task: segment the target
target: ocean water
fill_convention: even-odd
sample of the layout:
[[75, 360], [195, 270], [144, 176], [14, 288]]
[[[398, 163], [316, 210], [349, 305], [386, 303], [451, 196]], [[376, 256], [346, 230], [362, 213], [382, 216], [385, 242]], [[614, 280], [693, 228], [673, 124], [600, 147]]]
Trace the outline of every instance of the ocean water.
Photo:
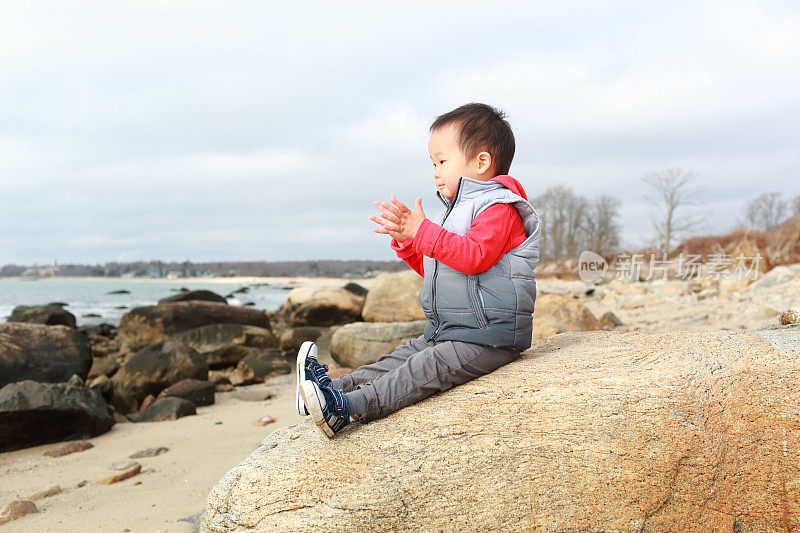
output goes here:
[[[106, 323], [118, 325], [123, 315], [134, 307], [157, 304], [158, 300], [178, 293], [182, 287], [192, 290], [207, 289], [223, 296], [243, 287], [248, 289], [247, 293], [234, 294], [227, 303], [240, 306], [250, 302], [254, 303], [253, 308], [268, 311], [274, 311], [280, 308], [286, 301], [290, 288], [260, 284], [225, 283], [219, 282], [199, 282], [177, 279], [172, 280], [152, 279], [88, 279], [46, 278], [34, 279], [0, 278], [0, 323], [6, 320], [17, 305], [42, 305], [52, 302], [62, 302], [67, 304], [65, 308], [76, 316], [78, 326]], [[118, 290], [129, 290], [129, 294], [108, 294]], [[96, 314], [100, 317], [87, 317], [86, 314]]]

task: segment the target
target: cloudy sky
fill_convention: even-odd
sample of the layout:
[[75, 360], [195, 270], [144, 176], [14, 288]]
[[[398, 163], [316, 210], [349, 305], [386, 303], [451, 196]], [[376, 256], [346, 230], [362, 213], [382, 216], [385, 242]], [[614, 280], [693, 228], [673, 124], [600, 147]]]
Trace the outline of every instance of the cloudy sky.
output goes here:
[[419, 195], [429, 217], [442, 207], [435, 196], [427, 150], [428, 126], [437, 115], [474, 100], [504, 109], [515, 133], [518, 148], [511, 171], [532, 197], [559, 183], [588, 198], [607, 193], [621, 199], [624, 243], [634, 245], [652, 237], [641, 175], [671, 167], [690, 168], [706, 191], [696, 199], [710, 214], [709, 231], [727, 231], [737, 224], [746, 201], [766, 191], [782, 191], [788, 198], [800, 194], [800, 7], [797, 2], [684, 1], [394, 2], [76, 1], [68, 2], [2, 2], [0, 15], [0, 265], [147, 260], [212, 260], [393, 259], [386, 236], [373, 233], [372, 201], [394, 194], [410, 204]]

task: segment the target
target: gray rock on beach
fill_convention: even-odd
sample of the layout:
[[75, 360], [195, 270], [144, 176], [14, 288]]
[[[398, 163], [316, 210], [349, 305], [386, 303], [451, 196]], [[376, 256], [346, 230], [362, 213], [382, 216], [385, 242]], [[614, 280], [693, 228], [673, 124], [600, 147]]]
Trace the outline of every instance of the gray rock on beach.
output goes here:
[[211, 382], [192, 379], [184, 379], [166, 388], [160, 393], [159, 398], [169, 396], [181, 398], [190, 401], [197, 407], [210, 405], [214, 404], [215, 385]]
[[272, 432], [258, 449], [224, 476], [209, 493], [204, 523], [206, 531], [538, 531], [687, 531], [719, 531], [752, 532], [793, 530], [800, 526], [800, 422], [800, 330], [796, 327], [759, 331], [599, 331], [566, 333], [535, 341], [522, 357], [494, 372], [400, 410], [386, 418], [348, 428], [331, 440], [323, 437], [310, 419]]
[[191, 402], [182, 398], [169, 396], [158, 399], [146, 408], [143, 412], [129, 415], [129, 419], [134, 422], [152, 422], [172, 420], [197, 414], [195, 405]]
[[208, 366], [204, 357], [191, 348], [172, 341], [162, 341], [142, 349], [130, 358], [111, 379], [114, 386], [120, 385], [128, 391], [140, 402], [149, 394], [156, 396], [165, 388], [184, 379], [195, 379], [205, 381], [208, 377]]
[[231, 324], [250, 325], [269, 330], [271, 329], [266, 315], [263, 311], [215, 302], [199, 301], [166, 302], [155, 306], [145, 306], [135, 308], [124, 315], [119, 326], [118, 337], [121, 348], [127, 351], [134, 351], [164, 339], [171, 334], [213, 324]]
[[74, 329], [64, 326], [52, 326], [22, 323], [0, 323], [0, 387], [19, 381], [30, 380], [42, 382], [67, 382], [73, 374], [85, 380], [92, 365], [91, 347], [85, 336]]
[[114, 419], [109, 415], [108, 406], [99, 394], [84, 386], [83, 382], [76, 376], [66, 383], [40, 383], [33, 381], [24, 381], [7, 385], [0, 390], [0, 452], [55, 442], [93, 437], [106, 432], [114, 425]]
[[209, 368], [214, 369], [235, 366], [241, 359], [251, 354], [250, 350], [240, 348], [273, 348], [278, 346], [278, 340], [271, 330], [251, 325], [235, 324], [226, 324], [212, 324], [190, 329], [169, 335], [167, 338], [193, 348], [206, 358]]
[[354, 368], [375, 362], [380, 355], [391, 353], [398, 346], [423, 334], [427, 321], [420, 320], [411, 322], [358, 322], [345, 325], [337, 329], [332, 336], [330, 351], [333, 358], [342, 366]]

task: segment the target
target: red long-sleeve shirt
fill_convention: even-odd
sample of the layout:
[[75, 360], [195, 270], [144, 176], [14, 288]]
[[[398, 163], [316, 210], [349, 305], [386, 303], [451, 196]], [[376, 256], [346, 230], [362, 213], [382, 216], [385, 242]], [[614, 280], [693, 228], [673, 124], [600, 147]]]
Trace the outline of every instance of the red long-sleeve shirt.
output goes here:
[[[404, 241], [402, 247], [392, 238], [390, 245], [397, 255], [420, 275], [424, 276], [422, 260], [423, 256], [429, 256], [465, 274], [477, 274], [488, 270], [506, 253], [513, 248], [520, 245], [526, 238], [522, 221], [516, 208], [509, 204], [498, 203], [487, 208], [476, 216], [466, 234], [462, 235], [447, 230], [426, 218], [420, 226], [415, 237]], [[510, 176], [497, 176], [491, 180], [501, 182], [514, 192], [527, 200], [527, 197], [519, 182]]]

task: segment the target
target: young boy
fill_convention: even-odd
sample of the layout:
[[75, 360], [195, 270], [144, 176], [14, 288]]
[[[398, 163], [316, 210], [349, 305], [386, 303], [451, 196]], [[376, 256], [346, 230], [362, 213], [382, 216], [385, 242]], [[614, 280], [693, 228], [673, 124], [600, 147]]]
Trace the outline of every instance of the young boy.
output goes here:
[[354, 420], [365, 422], [386, 416], [406, 406], [490, 372], [516, 359], [532, 341], [532, 316], [536, 294], [534, 268], [539, 259], [538, 247], [540, 232], [538, 217], [519, 181], [507, 175], [515, 150], [514, 136], [502, 112], [487, 105], [471, 103], [439, 116], [430, 127], [429, 153], [434, 165], [434, 182], [444, 209], [431, 220], [426, 218], [418, 197], [412, 210], [391, 195], [391, 203], [374, 202], [382, 217], [369, 216], [381, 226], [373, 231], [392, 236], [391, 246], [400, 258], [425, 278], [420, 301], [428, 322], [423, 335], [404, 344], [370, 364], [333, 380], [326, 375], [327, 366], [318, 363], [314, 343], [304, 343], [297, 358], [298, 410], [302, 415], [309, 414], [323, 433], [330, 438]]

